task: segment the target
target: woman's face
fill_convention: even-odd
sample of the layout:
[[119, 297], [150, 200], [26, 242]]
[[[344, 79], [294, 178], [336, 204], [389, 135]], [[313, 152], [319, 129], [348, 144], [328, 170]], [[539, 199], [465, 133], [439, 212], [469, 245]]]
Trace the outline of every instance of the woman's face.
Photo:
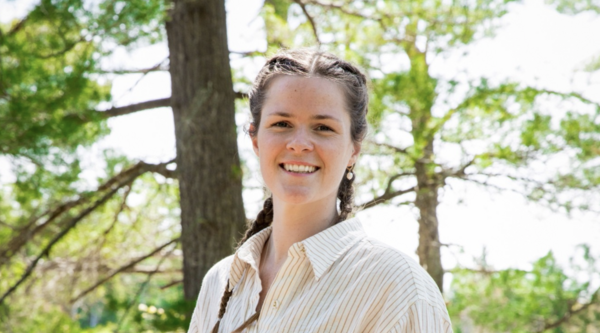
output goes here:
[[349, 114], [346, 110], [343, 91], [337, 84], [326, 79], [316, 77], [308, 78], [292, 76], [281, 76], [273, 79], [268, 90], [266, 100], [263, 105], [260, 124], [256, 135], [252, 138], [254, 150], [259, 158], [261, 171], [264, 181], [276, 200], [294, 204], [304, 204], [321, 200], [335, 200], [338, 188], [346, 168], [354, 164], [361, 148], [351, 140], [351, 123]]

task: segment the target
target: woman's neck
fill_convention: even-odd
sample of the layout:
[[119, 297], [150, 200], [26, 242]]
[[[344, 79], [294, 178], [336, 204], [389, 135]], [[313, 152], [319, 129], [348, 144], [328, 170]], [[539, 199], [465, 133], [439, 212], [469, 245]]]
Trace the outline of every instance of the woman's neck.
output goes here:
[[304, 205], [290, 204], [278, 201], [274, 197], [274, 216], [272, 226], [272, 233], [268, 240], [269, 244], [265, 258], [269, 262], [275, 265], [282, 264], [287, 257], [287, 253], [290, 247], [294, 244], [310, 237], [326, 229], [335, 223], [338, 217], [337, 209], [335, 208], [336, 200], [334, 196], [333, 200], [330, 198]]

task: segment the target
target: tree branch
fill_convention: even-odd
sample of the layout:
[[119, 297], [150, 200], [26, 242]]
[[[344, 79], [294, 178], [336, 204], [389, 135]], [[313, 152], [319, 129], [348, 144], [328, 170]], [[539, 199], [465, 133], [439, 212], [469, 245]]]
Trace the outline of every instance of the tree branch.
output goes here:
[[392, 183], [396, 180], [402, 177], [409, 176], [413, 176], [416, 174], [413, 172], [402, 172], [404, 173], [400, 173], [393, 176], [388, 179], [388, 183], [386, 189], [384, 193], [390, 193], [392, 189]]
[[229, 53], [243, 56], [264, 56], [266, 55], [265, 52], [257, 51], [245, 51], [247, 52], [239, 51], [231, 51], [230, 49]]
[[183, 283], [183, 279], [179, 279], [181, 280], [175, 280], [166, 284], [166, 285], [160, 287], [161, 290], [163, 290], [179, 284]]
[[249, 95], [247, 93], [235, 91], [234, 94], [235, 98], [238, 99], [245, 99], [249, 98]]
[[38, 58], [43, 59], [48, 59], [59, 56], [63, 55], [71, 50], [78, 44], [84, 41], [85, 41], [85, 37], [81, 36], [78, 40], [68, 43], [65, 47], [65, 48], [59, 51], [45, 55], [38, 55]]
[[[0, 221], [0, 225], [2, 225], [9, 228], [13, 230], [18, 230], [19, 228], [3, 221], [1, 219]], [[1, 254], [0, 256], [1, 258]]]
[[318, 34], [316, 24], [313, 18], [308, 12], [306, 6], [302, 1], [298, 0], [293, 0], [293, 2], [297, 3], [301, 8], [304, 14], [308, 20], [312, 28], [313, 33], [317, 43], [319, 47], [321, 46], [321, 42], [319, 37]]
[[[481, 274], [489, 276], [490, 275], [503, 272], [501, 271], [503, 270], [497, 270], [489, 269], [484, 267], [478, 268], [468, 268], [463, 267], [459, 268], [455, 268], [447, 270], [444, 270], [444, 273], [459, 273], [462, 271], [468, 271], [468, 272]], [[511, 271], [527, 273], [529, 273], [529, 271], [527, 271], [519, 269], [511, 269]]]
[[[125, 106], [119, 107], [114, 107], [104, 111], [94, 111], [99, 112], [106, 118], [115, 117], [125, 115], [137, 112], [162, 107], [171, 107], [171, 97], [165, 98], [154, 100], [142, 102]], [[241, 92], [234, 92], [235, 99], [244, 99], [248, 98], [248, 94]]]
[[[12, 256], [17, 252], [33, 237], [44, 229], [64, 213], [72, 208], [77, 206], [87, 201], [90, 198], [83, 196], [75, 200], [70, 201], [60, 205], [53, 210], [49, 210], [38, 216], [32, 218], [27, 225], [19, 229], [19, 233], [11, 238], [7, 245], [0, 252], [0, 267], [7, 263]], [[37, 222], [45, 216], [49, 217], [41, 223]]]
[[[117, 327], [113, 332], [118, 333], [131, 308], [138, 302], [139, 297], [142, 293], [154, 274], [149, 274], [145, 282], [141, 285], [133, 299], [129, 303], [126, 309], [124, 314], [118, 322]], [[161, 265], [168, 255], [174, 251], [175, 247], [160, 259], [156, 267], [155, 271], [159, 270]]]
[[[577, 302], [570, 307], [568, 311], [564, 316], [557, 320], [551, 323], [546, 323], [540, 332], [542, 332], [556, 328], [566, 323], [575, 315], [585, 310], [594, 304], [599, 304], [595, 301], [600, 293], [600, 287], [592, 296], [590, 302], [583, 304]], [[580, 306], [579, 308], [575, 309], [575, 306]]]
[[408, 154], [407, 149], [405, 149], [386, 143], [380, 143], [373, 140], [368, 140], [368, 143], [374, 144], [374, 145], [387, 148], [399, 153], [404, 154]]
[[442, 172], [442, 176], [445, 178], [447, 177], [464, 178], [468, 175], [465, 173], [466, 169], [474, 163], [477, 157], [478, 156], [474, 156], [470, 161], [466, 163], [462, 166], [457, 169], [452, 170], [452, 169], [447, 172]]
[[[0, 299], [0, 304], [22, 283], [29, 277], [41, 258], [45, 256], [49, 256], [51, 248], [83, 219], [108, 200], [121, 188], [131, 184], [136, 179], [145, 172], [159, 170], [175, 160], [156, 165], [141, 162], [113, 177], [97, 189], [97, 193], [108, 191], [97, 200], [67, 222], [65, 228], [56, 235], [52, 239], [28, 267], [17, 283], [11, 287]], [[50, 217], [43, 223], [32, 230], [25, 228], [19, 235], [9, 242], [8, 247], [0, 255], [0, 265], [6, 262], [36, 234], [65, 212], [70, 209], [86, 202], [90, 197], [83, 197], [66, 203], [44, 215], [50, 214]], [[30, 225], [36, 224], [37, 219], [34, 219]]]
[[159, 63], [159, 65], [144, 69], [126, 69], [106, 70], [102, 70], [96, 71], [93, 73], [104, 74], [114, 74], [118, 75], [129, 74], [146, 74], [150, 72], [156, 72], [169, 71], [169, 67], [162, 67]]
[[147, 171], [156, 173], [160, 174], [166, 178], [175, 179], [177, 179], [177, 174], [178, 176], [177, 170], [171, 170], [167, 168], [168, 165], [175, 162], [175, 159], [173, 159], [169, 161], [168, 162], [154, 165], [155, 164], [150, 164], [144, 163], [144, 167]]
[[105, 194], [99, 199], [81, 212], [75, 217], [71, 219], [61, 231], [49, 242], [38, 256], [29, 265], [19, 280], [4, 293], [0, 299], [0, 305], [11, 294], [30, 276], [40, 260], [44, 257], [49, 256], [52, 247], [66, 235], [84, 218], [107, 201], [122, 187], [134, 181], [140, 174], [135, 174], [125, 179], [123, 182], [114, 185], [109, 192]]
[[171, 101], [170, 97], [166, 98], [148, 101], [143, 102], [129, 105], [121, 107], [114, 107], [105, 111], [99, 111], [107, 118], [125, 115], [145, 110], [157, 108], [162, 107], [171, 107]]
[[163, 65], [168, 59], [169, 61], [169, 56], [168, 56], [159, 62], [155, 65], [149, 68], [134, 70], [115, 70], [105, 71], [101, 70], [96, 73], [119, 74], [143, 74], [145, 75], [150, 72], [161, 71], [167, 71], [170, 69], [167, 67], [163, 67]]
[[362, 208], [363, 209], [367, 209], [377, 205], [385, 202], [398, 196], [408, 193], [416, 191], [416, 187], [411, 187], [411, 188], [403, 190], [393, 191], [389, 192], [385, 192], [384, 194], [358, 206]]
[[132, 268], [122, 271], [122, 273], [141, 274], [180, 274], [183, 272], [182, 269], [178, 269], [160, 270], [154, 270], [139, 268], [132, 267]]
[[29, 14], [23, 18], [8, 31], [7, 36], [9, 36], [17, 32], [21, 29], [22, 29], [25, 24], [28, 20], [30, 16], [29, 17]]
[[[79, 294], [75, 297], [70, 300], [72, 303], [80, 299], [106, 282], [111, 279], [115, 276], [120, 273], [131, 269], [137, 264], [142, 261], [154, 255], [159, 252], [166, 247], [174, 243], [178, 242], [180, 238], [177, 237], [162, 245], [145, 255], [132, 261], [125, 265], [117, 269], [110, 274]], [[158, 272], [158, 267], [155, 271], [148, 273], [152, 275]]]
[[339, 11], [346, 15], [358, 17], [358, 18], [372, 20], [376, 21], [380, 21], [383, 19], [380, 17], [376, 17], [367, 15], [357, 12], [348, 10], [341, 5], [339, 5], [332, 3], [326, 3], [315, 0], [307, 0], [303, 2], [305, 3], [303, 4], [310, 4], [318, 6], [329, 9], [334, 9]]

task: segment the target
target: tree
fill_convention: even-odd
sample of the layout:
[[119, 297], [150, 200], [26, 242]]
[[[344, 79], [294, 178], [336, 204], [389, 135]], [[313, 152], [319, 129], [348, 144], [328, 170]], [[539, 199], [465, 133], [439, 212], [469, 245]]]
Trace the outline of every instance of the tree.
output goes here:
[[[232, 99], [244, 93], [233, 93], [226, 47], [223, 4], [219, 1], [135, 1], [108, 0], [90, 3], [79, 0], [43, 0], [23, 19], [0, 27], [0, 146], [0, 156], [9, 159], [16, 178], [3, 184], [0, 194], [0, 328], [17, 332], [62, 330], [74, 332], [164, 330], [185, 327], [190, 304], [182, 300], [181, 275], [185, 274], [185, 296], [195, 301], [203, 271], [231, 251], [232, 241], [242, 224], [240, 174], [235, 147]], [[420, 240], [418, 255], [441, 289], [444, 270], [441, 265], [437, 215], [438, 191], [455, 182], [474, 182], [489, 189], [514, 190], [558, 210], [593, 209], [600, 177], [594, 166], [598, 158], [598, 103], [571, 91], [559, 92], [509, 81], [499, 82], [482, 78], [470, 81], [431, 73], [431, 64], [447, 53], [463, 51], [468, 44], [491, 34], [513, 1], [380, 1], [268, 0], [261, 13], [266, 29], [267, 53], [284, 46], [315, 46], [360, 63], [372, 76], [372, 101], [368, 117], [376, 135], [364, 144], [358, 188], [364, 209], [383, 204], [412, 205], [419, 212]], [[90, 146], [108, 132], [105, 119], [171, 104], [176, 122], [177, 160], [154, 164], [130, 160], [106, 150], [100, 160], [101, 172], [92, 179], [84, 176]], [[481, 304], [499, 304], [505, 300], [493, 296], [511, 291], [506, 287], [531, 288], [528, 277], [564, 279], [549, 257], [532, 270], [520, 273], [515, 270], [484, 275], [456, 269], [450, 313], [469, 310], [473, 320], [482, 325]], [[99, 111], [110, 99], [110, 79], [117, 75], [143, 75], [171, 70], [173, 96]], [[172, 56], [150, 68], [112, 68], [105, 64], [116, 47], [134, 48], [162, 41], [167, 36]], [[581, 286], [553, 284], [532, 298], [561, 296], [552, 305], [577, 300], [581, 306], [592, 300]], [[539, 172], [532, 166], [563, 159], [570, 169]], [[579, 308], [562, 307], [547, 318], [552, 325]], [[483, 300], [465, 286], [482, 290], [506, 281]], [[450, 149], [460, 151], [459, 157], [447, 161], [439, 152]], [[250, 80], [234, 67], [234, 82], [247, 84]], [[565, 111], [546, 108], [547, 102], [566, 105]], [[263, 57], [262, 50], [241, 54], [246, 57]], [[510, 309], [503, 317], [505, 323], [520, 309]], [[181, 266], [180, 248], [186, 253], [186, 267]], [[562, 329], [578, 321], [568, 321], [556, 326]], [[187, 248], [204, 244], [209, 251]], [[528, 319], [541, 314], [528, 309]]]
[[177, 160], [181, 198], [182, 240], [184, 255], [184, 295], [187, 300], [196, 300], [202, 279], [210, 267], [230, 253], [245, 224], [245, 215], [242, 202], [241, 168], [237, 151], [234, 98], [227, 42], [224, 0], [201, 0], [195, 1], [175, 1], [167, 26], [171, 63], [170, 69], [172, 86], [172, 106], [174, 114], [177, 145]]
[[[174, 196], [170, 179], [178, 178], [181, 185], [182, 246], [184, 254], [184, 283], [186, 298], [195, 302], [203, 276], [208, 268], [231, 251], [245, 221], [241, 196], [241, 170], [237, 155], [233, 92], [229, 65], [223, 1], [176, 2], [169, 13], [166, 1], [106, 1], [91, 3], [79, 0], [43, 0], [24, 18], [0, 29], [0, 122], [8, 126], [0, 135], [0, 155], [10, 158], [17, 179], [11, 187], [3, 188], [1, 205], [0, 262], [2, 281], [1, 304], [23, 285], [30, 287], [36, 282], [36, 270], [44, 269], [49, 258], [52, 262], [73, 254], [61, 250], [71, 241], [74, 248], [81, 247], [75, 266], [93, 263], [104, 269], [95, 272], [105, 276], [86, 283], [75, 284], [58, 303], [65, 307], [76, 307], [83, 297], [107, 286], [116, 275], [135, 271], [141, 261], [172, 253], [179, 240], [179, 230], [171, 223], [175, 208], [168, 198]], [[95, 186], [82, 180], [80, 163], [85, 154], [82, 147], [90, 146], [108, 132], [106, 118], [172, 105], [175, 116], [178, 145], [177, 171], [172, 161], [158, 164], [136, 163], [105, 152], [106, 173]], [[170, 48], [173, 97], [96, 111], [99, 104], [110, 100], [110, 84], [98, 84], [112, 76], [165, 70], [165, 61], [147, 69], [114, 69], [101, 66], [116, 48], [153, 44], [162, 41], [166, 22]], [[147, 236], [152, 235], [151, 219], [139, 210], [134, 216], [126, 214], [143, 208], [129, 204], [128, 198], [131, 193], [147, 197], [148, 203], [161, 196], [161, 207], [169, 209], [165, 220], [159, 224], [164, 229], [162, 235], [154, 237], [158, 247], [148, 249], [154, 242], [141, 245], [131, 237], [128, 225], [144, 224]], [[73, 235], [95, 221], [106, 229], [98, 238], [98, 247], [74, 240]], [[128, 245], [111, 242], [111, 236], [122, 242], [128, 240], [136, 252], [108, 260], [97, 254], [119, 245], [117, 252], [134, 250]], [[153, 178], [145, 176], [150, 172], [159, 175], [158, 188], [152, 188]], [[164, 260], [160, 259], [155, 271], [147, 271], [149, 278], [156, 274]], [[190, 35], [185, 32], [196, 29], [206, 33]], [[128, 230], [129, 239], [123, 239], [122, 227]], [[126, 303], [124, 317], [133, 304]], [[91, 246], [91, 251], [83, 250], [87, 244]], [[156, 190], [165, 191], [166, 198]], [[14, 309], [18, 302], [11, 302]]]
[[[440, 190], [455, 181], [473, 182], [487, 188], [518, 191], [532, 201], [539, 202], [557, 210], [593, 209], [594, 194], [600, 186], [600, 175], [594, 165], [598, 157], [600, 105], [574, 92], [560, 92], [510, 81], [495, 82], [482, 78], [471, 82], [432, 74], [430, 68], [432, 62], [451, 52], [462, 51], [472, 42], [493, 34], [501, 16], [506, 14], [512, 1], [489, 0], [476, 2], [410, 1], [388, 1], [370, 2], [307, 0], [281, 1], [265, 4], [276, 9], [265, 9], [266, 22], [279, 22], [281, 31], [291, 30], [286, 17], [280, 16], [282, 3], [286, 3], [290, 9], [292, 21], [304, 20], [291, 35], [296, 38], [280, 38], [279, 43], [288, 46], [319, 43], [323, 49], [335, 51], [362, 64], [373, 77], [373, 93], [369, 113], [370, 121], [380, 139], [371, 141], [363, 151], [369, 155], [366, 159], [380, 164], [378, 174], [366, 169], [363, 173], [372, 175], [363, 181], [373, 194], [373, 199], [363, 203], [365, 209], [396, 198], [393, 203], [414, 205], [419, 211], [419, 244], [417, 252], [420, 261], [442, 290], [444, 271], [441, 262], [437, 211]], [[535, 165], [558, 159], [567, 159], [573, 170], [548, 170], [542, 174], [534, 171]], [[543, 106], [548, 101], [569, 103], [569, 110], [558, 112]], [[461, 153], [452, 160], [441, 159], [439, 150], [453, 149]], [[384, 64], [383, 56], [397, 60], [398, 64]]]

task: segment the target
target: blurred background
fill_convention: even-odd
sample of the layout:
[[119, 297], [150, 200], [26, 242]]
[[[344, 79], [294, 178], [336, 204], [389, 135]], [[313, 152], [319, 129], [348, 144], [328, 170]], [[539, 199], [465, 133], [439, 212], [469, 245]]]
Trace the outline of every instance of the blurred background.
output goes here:
[[310, 47], [334, 53], [361, 66], [370, 76], [369, 130], [355, 174], [357, 214], [369, 234], [409, 254], [427, 270], [443, 292], [456, 332], [600, 332], [600, 21], [600, 2], [589, 0], [366, 0], [189, 0], [0, 0], [0, 332], [186, 332], [204, 274], [216, 262], [232, 252], [246, 225], [262, 207], [265, 191], [246, 129], [250, 118], [246, 93], [266, 58], [281, 48]]

